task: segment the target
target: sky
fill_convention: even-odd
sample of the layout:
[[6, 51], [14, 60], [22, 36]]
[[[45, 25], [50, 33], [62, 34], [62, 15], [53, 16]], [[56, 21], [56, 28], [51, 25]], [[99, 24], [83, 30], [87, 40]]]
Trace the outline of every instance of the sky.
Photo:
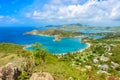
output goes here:
[[102, 26], [120, 26], [120, 0], [0, 0], [0, 26], [36, 26], [45, 25], [49, 25], [54, 24], [52, 25], [63, 24], [67, 24], [78, 23], [87, 25]]

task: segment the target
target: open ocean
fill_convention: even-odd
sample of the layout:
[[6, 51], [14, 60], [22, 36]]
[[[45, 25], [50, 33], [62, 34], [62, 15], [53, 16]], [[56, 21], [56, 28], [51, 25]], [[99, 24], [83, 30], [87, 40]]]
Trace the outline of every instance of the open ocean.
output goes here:
[[[40, 42], [47, 50], [48, 51], [52, 54], [60, 54], [69, 52], [73, 52], [76, 51], [81, 50], [87, 47], [87, 44], [86, 43], [82, 43], [80, 40], [80, 38], [64, 38], [60, 41], [56, 42], [53, 41], [54, 37], [39, 36], [35, 35], [24, 35], [24, 33], [35, 29], [41, 30], [45, 30], [47, 28], [42, 27], [38, 28], [32, 27], [0, 27], [0, 43], [12, 43], [22, 45], [30, 45], [35, 43], [36, 42]], [[28, 49], [30, 49], [29, 47]]]

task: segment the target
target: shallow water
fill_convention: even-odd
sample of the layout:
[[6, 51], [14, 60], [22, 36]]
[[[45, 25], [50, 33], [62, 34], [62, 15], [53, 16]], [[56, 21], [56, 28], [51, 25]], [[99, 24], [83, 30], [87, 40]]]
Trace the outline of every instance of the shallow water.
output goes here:
[[[43, 30], [46, 28], [42, 28], [28, 27], [0, 27], [0, 42], [14, 43], [17, 44], [24, 45], [28, 45], [32, 44], [36, 42], [40, 42], [47, 50], [53, 54], [60, 54], [69, 52], [73, 52], [79, 50], [81, 50], [87, 47], [87, 44], [86, 43], [82, 43], [80, 40], [80, 38], [64, 38], [57, 42], [52, 41], [54, 40], [54, 37], [41, 36], [33, 35], [24, 35], [25, 32], [30, 31], [36, 29]], [[31, 47], [28, 47], [30, 48], [26, 48], [29, 50], [31, 50]]]
[[100, 33], [107, 32], [109, 31], [99, 30], [78, 30], [78, 32], [87, 33], [85, 34], [96, 33]]

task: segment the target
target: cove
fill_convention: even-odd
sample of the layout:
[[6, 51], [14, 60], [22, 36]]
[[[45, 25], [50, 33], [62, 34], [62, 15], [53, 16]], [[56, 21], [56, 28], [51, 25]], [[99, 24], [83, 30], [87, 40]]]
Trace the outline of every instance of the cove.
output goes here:
[[[48, 51], [53, 54], [64, 54], [65, 53], [78, 51], [86, 48], [87, 46], [87, 44], [86, 43], [82, 43], [80, 39], [81, 38], [64, 38], [59, 41], [56, 42], [52, 40], [54, 40], [54, 37], [43, 36], [39, 36], [33, 35], [37, 37], [37, 38], [36, 42], [40, 42], [46, 49]], [[34, 49], [30, 46], [28, 46], [24, 49], [28, 50], [32, 50]]]
[[[85, 49], [88, 45], [86, 43], [82, 43], [80, 38], [64, 38], [57, 42], [52, 41], [54, 40], [54, 37], [43, 36], [31, 35], [24, 35], [25, 32], [31, 31], [35, 29], [40, 30], [45, 30], [40, 28], [39, 29], [34, 27], [0, 27], [0, 43], [12, 43], [27, 46], [25, 45], [30, 45], [35, 43], [36, 42], [40, 42], [46, 49], [48, 51], [52, 54], [61, 54], [70, 52], [74, 52], [76, 51]], [[25, 49], [30, 50], [31, 50], [31, 47], [29, 47]]]

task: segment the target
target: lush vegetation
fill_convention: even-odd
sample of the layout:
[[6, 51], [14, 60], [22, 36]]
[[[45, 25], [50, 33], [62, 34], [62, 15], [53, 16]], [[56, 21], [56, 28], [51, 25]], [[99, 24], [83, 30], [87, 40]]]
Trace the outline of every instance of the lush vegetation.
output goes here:
[[[33, 46], [35, 49], [35, 51], [26, 51], [22, 50], [22, 46], [11, 44], [0, 44], [1, 47], [7, 47], [0, 50], [2, 51], [0, 54], [1, 58], [0, 60], [1, 65], [5, 64], [8, 62], [12, 62], [17, 65], [20, 66], [21, 66], [22, 73], [20, 77], [19, 78], [20, 80], [24, 80], [28, 79], [33, 72], [37, 72], [42, 71], [51, 73], [56, 79], [67, 79], [71, 78], [74, 80], [78, 79], [83, 80], [83, 79], [87, 80], [89, 78], [93, 78], [90, 80], [93, 80], [95, 77], [95, 80], [105, 80], [105, 78], [108, 74], [106, 74], [109, 73], [110, 76], [110, 74], [117, 77], [120, 77], [120, 74], [117, 72], [120, 71], [120, 67], [115, 68], [115, 69], [111, 67], [111, 62], [114, 62], [120, 64], [119, 54], [120, 50], [119, 51], [120, 44], [118, 44], [118, 41], [120, 41], [120, 39], [116, 41], [116, 39], [102, 39], [96, 40], [86, 39], [86, 42], [88, 42], [92, 44], [90, 48], [81, 53], [77, 52], [75, 54], [71, 54], [69, 53], [65, 55], [60, 55], [58, 56], [47, 53], [44, 49], [41, 49], [38, 47], [42, 46], [38, 43], [34, 44]], [[108, 72], [106, 73], [101, 73], [99, 72], [102, 70], [97, 67], [100, 65], [102, 65], [105, 64], [109, 66], [109, 68], [104, 72]], [[113, 54], [111, 55], [107, 54], [106, 51], [107, 46], [108, 46], [112, 44], [116, 46], [113, 46], [110, 52]], [[101, 61], [100, 58], [103, 55], [110, 59], [107, 61]], [[97, 57], [98, 58], [98, 62], [96, 63], [95, 64], [93, 60]], [[5, 54], [10, 54], [3, 57], [3, 53]], [[14, 46], [15, 48], [17, 50], [14, 50]], [[8, 49], [10, 53], [7, 52]], [[11, 49], [8, 48], [12, 47], [11, 48]], [[4, 64], [3, 62], [4, 59]]]
[[62, 38], [65, 37], [73, 37], [82, 35], [82, 33], [78, 32], [76, 32], [72, 31], [74, 32], [62, 30], [56, 29], [49, 29], [47, 30], [41, 30], [43, 31], [34, 30], [30, 32], [25, 32], [28, 34], [34, 34], [34, 32], [39, 35], [39, 34], [42, 35], [40, 34], [44, 35], [53, 36], [58, 36]]
[[[16, 56], [22, 53], [23, 53], [23, 46], [18, 45], [14, 44], [6, 43], [1, 43], [0, 46], [0, 66], [7, 64], [9, 62], [18, 63], [17, 66], [21, 60], [21, 59]], [[20, 60], [20, 61], [19, 62], [19, 60]]]
[[[33, 44], [34, 51], [29, 51], [23, 50], [23, 46], [17, 45], [16, 44], [2, 43], [0, 45], [0, 66], [4, 65], [9, 62], [11, 62], [20, 67], [20, 68], [22, 72], [20, 76], [19, 77], [20, 80], [25, 80], [29, 79], [29, 78], [33, 72], [48, 72], [52, 74], [55, 78], [57, 80], [69, 80], [67, 79], [74, 80], [105, 80], [105, 78], [109, 75], [113, 76], [119, 80], [118, 77], [120, 77], [120, 48], [120, 36], [119, 32], [117, 32], [113, 34], [112, 33], [104, 34], [105, 37], [101, 39], [95, 39], [85, 38], [81, 40], [84, 42], [86, 42], [91, 44], [91, 46], [89, 48], [82, 52], [70, 53], [63, 55], [53, 55], [47, 52], [46, 51], [46, 50], [41, 48], [42, 44], [38, 43]], [[52, 33], [52, 31], [50, 35], [55, 35], [63, 32], [60, 31], [56, 32], [56, 30]], [[66, 32], [66, 34], [63, 33], [62, 35], [66, 35], [70, 32]], [[47, 34], [46, 32], [46, 36], [49, 32], [49, 29]], [[71, 33], [70, 35], [72, 35]]]

